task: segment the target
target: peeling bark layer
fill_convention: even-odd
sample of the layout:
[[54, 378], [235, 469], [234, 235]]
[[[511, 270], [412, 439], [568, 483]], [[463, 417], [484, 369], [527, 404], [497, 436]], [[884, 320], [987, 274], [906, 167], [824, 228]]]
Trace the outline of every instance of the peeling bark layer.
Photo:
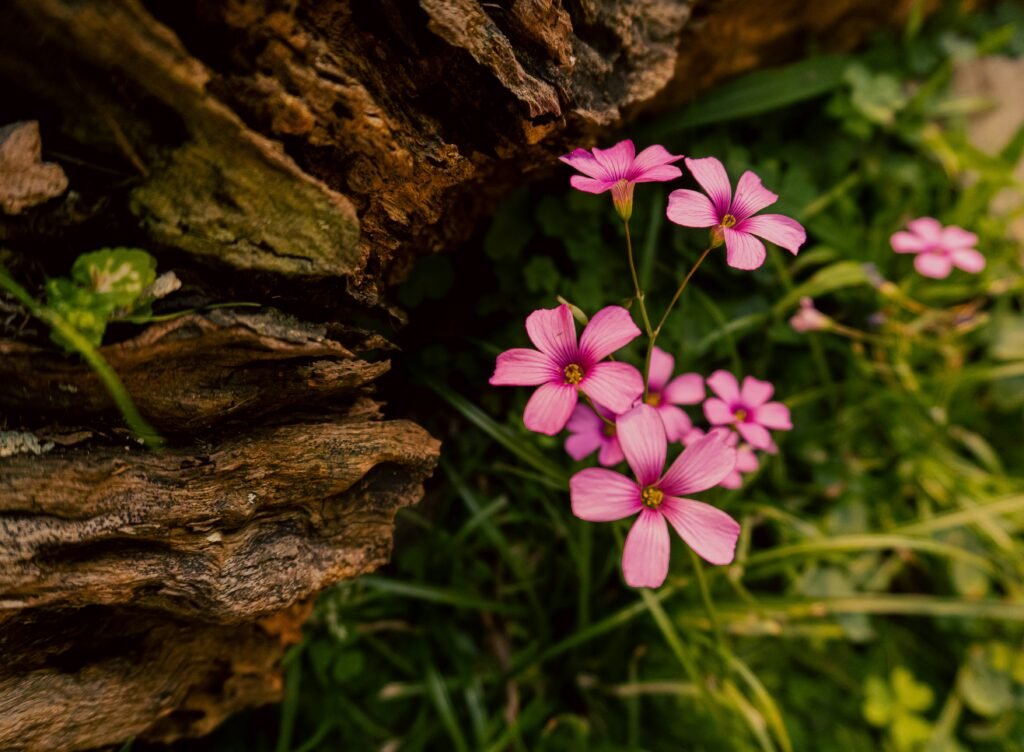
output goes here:
[[316, 324], [269, 310], [227, 309], [155, 323], [102, 348], [144, 414], [172, 443], [162, 454], [147, 454], [129, 439], [98, 380], [75, 359], [58, 352], [18, 306], [0, 294], [0, 424], [6, 437], [0, 457], [0, 750], [76, 750], [115, 744], [133, 736], [161, 741], [206, 732], [229, 712], [279, 697], [278, 661], [316, 592], [386, 561], [395, 509], [416, 501], [439, 453], [437, 442], [409, 421], [383, 419], [372, 395], [389, 344], [353, 322], [388, 323], [388, 291], [418, 257], [459, 243], [506, 192], [553, 168], [555, 155], [599, 139], [643, 113], [678, 105], [728, 76], [797, 56], [809, 40], [832, 50], [850, 48], [871, 28], [903, 17], [913, 0], [778, 0], [215, 0], [10, 0], [0, 5], [0, 124], [40, 121], [43, 151], [34, 130], [0, 131], [0, 257], [38, 295], [45, 277], [65, 273], [75, 255], [105, 245], [143, 245], [188, 283], [181, 308], [239, 299], [272, 305]]

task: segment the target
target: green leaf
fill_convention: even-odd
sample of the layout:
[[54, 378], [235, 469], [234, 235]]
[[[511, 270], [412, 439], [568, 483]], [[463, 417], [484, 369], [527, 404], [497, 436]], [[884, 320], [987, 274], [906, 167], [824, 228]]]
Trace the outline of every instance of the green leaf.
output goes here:
[[896, 749], [902, 752], [909, 752], [920, 748], [920, 745], [929, 740], [932, 728], [930, 723], [918, 715], [911, 713], [901, 713], [896, 717], [891, 726], [891, 733]]
[[909, 670], [902, 666], [898, 666], [891, 672], [891, 681], [895, 698], [901, 708], [911, 711], [920, 711], [927, 710], [934, 701], [934, 694], [929, 686], [917, 681]]
[[877, 676], [868, 676], [865, 685], [865, 699], [862, 709], [865, 719], [874, 726], [885, 727], [889, 725], [894, 713], [894, 699], [887, 683], [881, 678]]
[[80, 287], [92, 292], [96, 299], [113, 310], [132, 307], [146, 289], [156, 279], [156, 260], [144, 250], [129, 248], [114, 248], [100, 250], [78, 256], [71, 270], [71, 280]]
[[814, 298], [841, 289], [861, 285], [869, 284], [869, 280], [865, 272], [862, 264], [852, 261], [839, 261], [821, 269], [809, 279], [787, 293], [774, 307], [774, 312], [779, 315], [796, 305], [803, 296]]
[[819, 56], [786, 66], [751, 73], [715, 89], [678, 115], [664, 119], [661, 125], [654, 130], [652, 136], [658, 138], [690, 128], [745, 118], [778, 109], [825, 94], [841, 84], [849, 58], [842, 56]]
[[993, 645], [987, 646], [974, 645], [971, 650], [967, 663], [962, 668], [958, 681], [958, 690], [965, 703], [973, 712], [986, 717], [998, 716], [1012, 708], [1014, 704], [1014, 696], [1011, 676], [1005, 671], [1000, 671], [994, 664], [999, 656]]
[[[100, 346], [109, 319], [114, 309], [108, 306], [105, 301], [90, 290], [76, 285], [66, 278], [49, 279], [46, 285], [47, 307], [59, 315], [86, 338], [94, 346]], [[56, 328], [50, 331], [52, 340], [66, 350], [74, 352], [75, 348]]]
[[864, 65], [852, 64], [846, 71], [844, 79], [851, 87], [850, 101], [856, 111], [872, 122], [879, 125], [890, 125], [895, 122], [897, 113], [905, 107], [908, 101], [902, 90], [898, 79], [888, 74], [872, 74]]

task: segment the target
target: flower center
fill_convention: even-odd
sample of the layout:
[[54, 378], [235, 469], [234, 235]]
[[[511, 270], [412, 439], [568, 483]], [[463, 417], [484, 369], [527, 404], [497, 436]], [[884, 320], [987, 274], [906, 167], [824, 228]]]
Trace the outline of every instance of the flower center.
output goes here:
[[604, 436], [608, 438], [613, 438], [616, 434], [616, 429], [615, 425], [604, 423], [602, 431]]
[[657, 407], [660, 405], [662, 398], [660, 394], [655, 392], [649, 392], [647, 396], [645, 397], [644, 402], [651, 406]]
[[574, 385], [578, 385], [582, 380], [584, 376], [584, 371], [577, 363], [571, 363], [564, 368], [564, 376], [567, 384]]
[[734, 227], [737, 223], [737, 219], [734, 215], [730, 214], [725, 214], [720, 223], [723, 228], [730, 228]]
[[659, 489], [655, 487], [648, 487], [643, 489], [642, 494], [642, 503], [649, 508], [655, 509], [661, 505], [664, 499], [664, 493]]
[[734, 410], [734, 416], [737, 422], [743, 422], [747, 419], [748, 415], [748, 410], [741, 408]]

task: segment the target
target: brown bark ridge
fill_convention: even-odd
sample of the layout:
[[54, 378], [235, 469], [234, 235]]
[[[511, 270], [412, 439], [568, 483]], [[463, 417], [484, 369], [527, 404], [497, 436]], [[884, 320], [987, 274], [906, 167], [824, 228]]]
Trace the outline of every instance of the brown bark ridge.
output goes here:
[[387, 292], [418, 256], [458, 244], [506, 191], [546, 171], [567, 147], [592, 143], [642, 113], [679, 104], [727, 76], [797, 55], [808, 38], [829, 49], [850, 48], [870, 29], [904, 16], [912, 0], [778, 0], [319, 0], [9, 0], [0, 6], [0, 128], [0, 170], [0, 258], [38, 295], [43, 276], [65, 273], [73, 255], [105, 245], [143, 245], [180, 276], [196, 303], [251, 300], [281, 308], [218, 309], [119, 333], [102, 349], [145, 415], [170, 441], [170, 449], [148, 454], [125, 433], [100, 383], [80, 362], [59, 352], [13, 302], [0, 294], [0, 552], [0, 750], [94, 749], [133, 737], [162, 740], [206, 732], [230, 712], [280, 697], [279, 661], [317, 591], [386, 562], [395, 510], [418, 499], [439, 453], [438, 443], [413, 422], [385, 419], [373, 397], [376, 381], [388, 368], [386, 342], [353, 322], [392, 323]]

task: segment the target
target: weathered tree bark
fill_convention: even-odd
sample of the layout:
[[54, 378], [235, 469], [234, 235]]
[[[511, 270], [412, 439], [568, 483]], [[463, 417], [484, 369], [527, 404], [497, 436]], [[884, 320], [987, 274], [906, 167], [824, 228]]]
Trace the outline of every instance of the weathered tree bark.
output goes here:
[[[779, 0], [498, 0], [10, 0], [0, 8], [0, 126], [23, 119], [40, 121], [44, 148], [5, 162], [0, 138], [0, 227], [9, 267], [37, 292], [44, 274], [63, 274], [76, 253], [107, 245], [143, 245], [187, 281], [187, 305], [234, 300], [258, 301], [292, 313], [215, 311], [150, 326], [102, 349], [144, 413], [172, 443], [162, 453], [148, 453], [129, 439], [98, 380], [81, 363], [56, 351], [13, 303], [0, 295], [0, 419], [17, 433], [0, 447], [0, 749], [69, 750], [99, 747], [133, 737], [164, 740], [206, 732], [228, 713], [279, 696], [278, 660], [317, 591], [387, 561], [395, 509], [417, 500], [437, 458], [438, 443], [413, 423], [382, 418], [373, 382], [388, 369], [386, 340], [353, 325], [354, 320], [394, 323], [387, 292], [419, 256], [452, 247], [509, 189], [547, 171], [566, 146], [587, 143], [646, 111], [674, 106], [731, 74], [793, 57], [807, 36], [832, 49], [850, 47], [869, 29], [902, 16], [910, 0]], [[36, 206], [64, 188], [54, 162], [66, 172], [70, 191]]]

